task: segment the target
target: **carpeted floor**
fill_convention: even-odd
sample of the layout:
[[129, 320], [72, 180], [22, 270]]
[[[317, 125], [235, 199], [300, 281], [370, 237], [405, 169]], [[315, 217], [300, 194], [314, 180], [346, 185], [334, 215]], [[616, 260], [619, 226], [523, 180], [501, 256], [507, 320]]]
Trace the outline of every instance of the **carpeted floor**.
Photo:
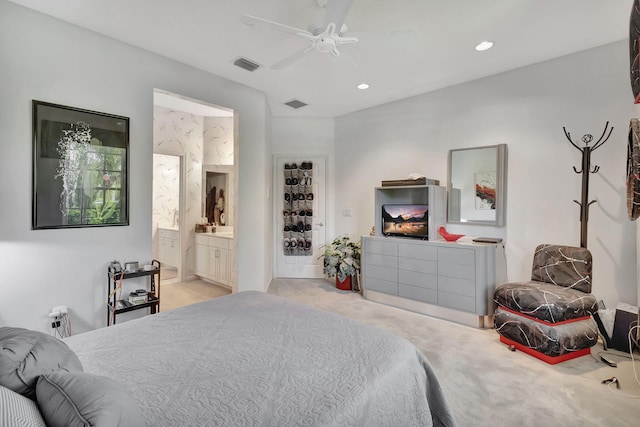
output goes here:
[[[492, 329], [475, 329], [365, 300], [360, 294], [335, 289], [331, 281], [319, 279], [275, 279], [267, 292], [295, 300], [363, 322], [404, 337], [410, 341], [428, 358], [437, 374], [459, 425], [476, 427], [489, 426], [597, 426], [616, 427], [640, 425], [640, 398], [624, 397], [620, 393], [640, 396], [640, 387], [635, 381], [631, 361], [619, 356], [608, 356], [619, 362], [617, 368], [612, 368], [599, 361], [598, 353], [604, 349], [599, 345], [592, 348], [592, 356], [586, 356], [555, 365], [550, 365], [518, 351], [512, 352], [498, 340], [498, 334]], [[609, 387], [601, 382], [614, 376], [619, 379], [622, 388]], [[640, 356], [636, 353], [636, 369], [640, 375]]]
[[172, 283], [161, 283], [160, 311], [164, 311], [192, 304], [213, 298], [226, 295], [231, 293], [230, 289], [201, 280], [193, 280], [189, 281]]

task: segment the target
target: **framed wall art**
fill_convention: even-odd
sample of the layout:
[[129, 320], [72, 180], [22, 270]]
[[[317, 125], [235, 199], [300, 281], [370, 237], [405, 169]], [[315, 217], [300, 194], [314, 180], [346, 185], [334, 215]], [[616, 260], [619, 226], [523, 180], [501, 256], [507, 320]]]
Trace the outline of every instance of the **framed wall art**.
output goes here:
[[129, 158], [129, 118], [115, 115], [33, 100], [33, 182], [32, 229], [70, 228], [124, 225], [129, 225], [128, 180]]

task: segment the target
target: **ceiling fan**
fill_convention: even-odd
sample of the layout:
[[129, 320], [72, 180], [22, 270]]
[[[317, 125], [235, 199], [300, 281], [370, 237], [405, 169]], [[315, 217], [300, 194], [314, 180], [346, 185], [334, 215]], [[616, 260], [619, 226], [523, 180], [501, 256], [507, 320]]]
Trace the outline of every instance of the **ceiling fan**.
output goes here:
[[316, 0], [317, 4], [326, 9], [322, 25], [318, 28], [312, 28], [305, 30], [289, 26], [250, 15], [244, 15], [241, 20], [242, 23], [249, 25], [267, 27], [279, 31], [293, 34], [311, 41], [309, 45], [303, 49], [293, 53], [272, 65], [270, 68], [278, 70], [284, 68], [298, 60], [307, 54], [315, 50], [335, 56], [340, 56], [339, 45], [357, 43], [359, 38], [342, 36], [346, 30], [344, 23], [345, 18], [354, 0]]

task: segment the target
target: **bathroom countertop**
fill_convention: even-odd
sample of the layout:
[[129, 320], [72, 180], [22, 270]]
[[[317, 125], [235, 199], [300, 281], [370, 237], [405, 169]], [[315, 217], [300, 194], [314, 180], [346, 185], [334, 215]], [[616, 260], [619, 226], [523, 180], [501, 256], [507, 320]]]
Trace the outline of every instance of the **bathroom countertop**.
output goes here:
[[195, 233], [198, 235], [210, 236], [215, 237], [219, 237], [229, 239], [233, 239], [234, 237], [233, 233], [232, 232], [228, 232], [222, 231], [224, 232], [209, 232]]
[[159, 229], [173, 231], [179, 231], [179, 228], [176, 226], [162, 225], [158, 225], [157, 228]]

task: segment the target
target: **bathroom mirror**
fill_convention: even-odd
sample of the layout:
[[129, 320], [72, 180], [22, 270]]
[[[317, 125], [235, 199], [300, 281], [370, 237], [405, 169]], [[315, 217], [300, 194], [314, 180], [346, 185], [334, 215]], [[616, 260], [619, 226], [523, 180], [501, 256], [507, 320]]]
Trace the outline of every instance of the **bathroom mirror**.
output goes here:
[[479, 224], [484, 225], [505, 226], [506, 205], [505, 201], [506, 189], [507, 157], [507, 144], [498, 145], [449, 150], [448, 164], [448, 215], [447, 219], [449, 223]]
[[231, 167], [219, 166], [213, 166], [203, 165], [203, 195], [202, 199], [203, 205], [202, 211], [203, 217], [207, 217], [209, 223], [214, 223], [219, 226], [231, 226], [232, 214], [232, 205], [231, 201], [233, 196], [231, 191], [232, 183], [232, 176]]

